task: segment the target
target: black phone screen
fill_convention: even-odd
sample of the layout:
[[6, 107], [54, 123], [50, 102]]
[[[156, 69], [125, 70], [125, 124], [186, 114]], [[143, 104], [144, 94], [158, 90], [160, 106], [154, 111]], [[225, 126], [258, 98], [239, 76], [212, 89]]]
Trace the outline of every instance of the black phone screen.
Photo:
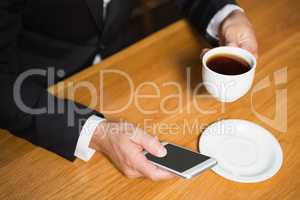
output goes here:
[[153, 155], [149, 153], [146, 154], [147, 159], [154, 162], [174, 170], [179, 172], [181, 173], [195, 166], [196, 165], [201, 163], [209, 159], [210, 159], [210, 157], [190, 151], [171, 144], [170, 144], [165, 145], [165, 146], [167, 150], [167, 155], [164, 157], [160, 158]]

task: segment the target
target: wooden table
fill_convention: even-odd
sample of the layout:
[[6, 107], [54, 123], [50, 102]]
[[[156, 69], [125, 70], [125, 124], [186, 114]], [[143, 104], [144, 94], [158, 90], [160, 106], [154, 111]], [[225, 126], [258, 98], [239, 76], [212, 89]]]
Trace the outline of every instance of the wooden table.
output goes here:
[[[152, 134], [156, 134], [163, 140], [167, 140], [196, 150], [199, 135], [204, 127], [217, 120], [225, 118], [238, 118], [250, 120], [268, 129], [279, 141], [283, 149], [284, 159], [283, 165], [278, 174], [266, 181], [255, 184], [242, 184], [228, 181], [209, 171], [191, 180], [185, 180], [178, 178], [169, 181], [153, 182], [143, 179], [128, 179], [121, 175], [103, 155], [98, 154], [88, 163], [78, 160], [72, 163], [42, 149], [34, 146], [3, 131], [0, 135], [0, 199], [154, 199], [292, 199], [299, 199], [300, 191], [300, 125], [299, 121], [300, 99], [300, 69], [299, 65], [300, 45], [300, 1], [294, 0], [250, 1], [242, 0], [241, 4], [246, 10], [256, 29], [260, 47], [260, 55], [254, 87], [266, 77], [270, 77], [270, 86], [254, 94], [253, 99], [253, 107], [251, 107], [251, 91], [237, 102], [227, 104], [222, 108], [221, 104], [211, 98], [197, 98], [206, 93], [202, 86], [196, 94], [190, 93], [201, 81], [201, 66], [199, 58], [200, 51], [205, 45], [185, 21], [180, 21], [119, 53], [109, 58], [100, 64], [91, 67], [68, 79], [49, 90], [60, 96], [79, 83], [87, 81], [98, 88], [95, 95], [100, 95], [99, 88], [104, 92], [102, 101], [94, 107], [98, 110], [105, 110], [106, 118], [128, 120], [143, 127], [153, 125], [157, 127], [162, 124], [171, 125], [176, 124], [181, 126], [185, 123], [196, 123], [201, 125], [190, 131], [174, 130], [169, 133], [165, 130], [158, 131], [156, 127], [148, 131]], [[107, 74], [103, 83], [99, 84], [99, 72], [109, 70], [122, 70], [131, 77], [136, 87], [147, 81], [152, 81], [160, 87], [160, 97], [155, 97], [151, 100], [139, 100], [140, 107], [147, 110], [152, 109], [158, 111], [152, 114], [143, 114], [133, 101], [122, 112], [112, 113], [108, 111], [123, 107], [130, 98], [128, 81], [119, 75], [113, 74]], [[276, 114], [275, 110], [276, 106], [275, 96], [280, 93], [284, 95], [287, 90], [287, 102], [282, 101], [281, 109], [287, 104], [287, 130], [284, 132], [284, 117], [277, 122], [278, 128], [257, 116], [262, 115], [273, 120]], [[166, 96], [177, 93], [176, 87], [164, 84], [172, 81], [179, 83], [183, 89], [182, 95], [183, 103], [176, 113], [167, 113], [160, 109], [160, 104], [164, 103], [165, 109], [170, 110], [177, 108], [179, 103], [176, 99], [163, 100]], [[84, 87], [78, 87], [74, 98], [79, 102], [87, 104], [92, 97]], [[287, 68], [287, 81], [276, 86], [274, 73], [282, 69], [281, 76]], [[196, 98], [196, 102], [202, 110], [217, 111], [206, 115], [196, 110], [192, 105], [191, 98]], [[140, 87], [140, 94], [155, 94], [155, 90], [151, 86]], [[190, 69], [192, 86], [188, 87], [186, 73]]]

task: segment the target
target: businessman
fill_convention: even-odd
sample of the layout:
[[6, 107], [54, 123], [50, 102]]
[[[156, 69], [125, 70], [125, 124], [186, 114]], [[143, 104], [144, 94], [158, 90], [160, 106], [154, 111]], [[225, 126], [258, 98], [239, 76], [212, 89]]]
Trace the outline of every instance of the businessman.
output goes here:
[[[48, 82], [48, 77], [45, 71], [52, 67], [57, 71], [64, 71], [55, 77], [55, 81], [79, 71], [107, 57], [120, 49], [124, 40], [123, 29], [127, 23], [135, 3], [133, 0], [16, 0], [0, 0], [0, 91], [2, 95], [0, 105], [0, 127], [9, 131], [13, 134], [55, 153], [69, 160], [77, 158], [87, 161], [97, 152], [105, 154], [119, 170], [129, 177], [145, 177], [155, 180], [159, 180], [171, 178], [171, 174], [152, 165], [143, 154], [144, 149], [157, 156], [163, 156], [167, 154], [166, 149], [160, 144], [158, 140], [129, 122], [113, 122], [106, 120], [101, 113], [74, 102], [53, 97], [47, 92]], [[218, 41], [220, 45], [237, 46], [248, 50], [257, 56], [257, 43], [253, 29], [242, 8], [238, 6], [234, 0], [174, 0], [191, 24], [198, 29], [201, 35], [211, 41]], [[21, 79], [29, 70], [36, 70], [35, 75]], [[61, 104], [59, 111], [52, 108]], [[70, 113], [72, 113], [72, 123], [70, 123]]]

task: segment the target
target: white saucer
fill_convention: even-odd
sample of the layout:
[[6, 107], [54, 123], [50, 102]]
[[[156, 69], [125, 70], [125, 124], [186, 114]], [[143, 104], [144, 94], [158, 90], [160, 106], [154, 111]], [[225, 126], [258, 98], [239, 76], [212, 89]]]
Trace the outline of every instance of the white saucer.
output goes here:
[[219, 121], [209, 126], [203, 133], [199, 141], [199, 149], [201, 153], [212, 157], [217, 160], [218, 164], [212, 168], [214, 172], [227, 179], [234, 181], [246, 183], [258, 182], [266, 180], [276, 174], [282, 165], [283, 155], [280, 145], [270, 132], [260, 126], [245, 120], [231, 119], [229, 120], [225, 120]]

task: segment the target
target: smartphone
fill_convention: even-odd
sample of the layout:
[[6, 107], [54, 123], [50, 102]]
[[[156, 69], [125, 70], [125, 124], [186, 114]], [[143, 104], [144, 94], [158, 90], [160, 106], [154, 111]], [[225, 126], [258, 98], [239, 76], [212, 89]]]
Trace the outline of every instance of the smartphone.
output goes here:
[[167, 150], [167, 155], [164, 157], [157, 157], [145, 151], [145, 156], [155, 165], [173, 173], [179, 176], [184, 178], [189, 179], [209, 168], [213, 167], [217, 163], [215, 159], [179, 146], [166, 142], [161, 142]]

